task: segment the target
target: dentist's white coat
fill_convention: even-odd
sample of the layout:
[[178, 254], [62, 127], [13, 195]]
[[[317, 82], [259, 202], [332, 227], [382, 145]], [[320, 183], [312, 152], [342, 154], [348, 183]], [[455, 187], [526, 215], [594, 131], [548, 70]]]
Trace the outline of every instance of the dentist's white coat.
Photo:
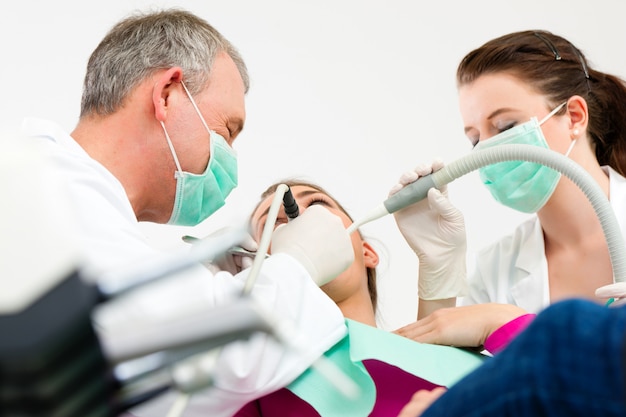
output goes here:
[[[290, 256], [279, 254], [265, 261], [251, 295], [274, 316], [290, 320], [293, 327], [299, 330], [292, 341], [299, 351], [289, 349], [263, 334], [251, 337], [249, 341], [232, 343], [223, 350], [215, 375], [216, 387], [194, 396], [185, 415], [230, 416], [246, 403], [286, 385], [292, 381], [346, 334], [344, 319], [338, 307], [315, 284], [304, 268]], [[105, 271], [124, 266], [145, 258], [158, 255], [159, 251], [149, 245], [141, 231], [125, 191], [120, 182], [103, 166], [92, 158], [58, 125], [43, 120], [25, 119], [22, 133], [42, 146], [66, 181], [70, 202], [75, 209], [73, 215], [79, 233], [80, 245], [85, 264], [92, 270]], [[206, 278], [208, 285], [208, 302], [217, 305], [228, 302], [232, 296], [240, 291], [245, 281], [245, 271], [235, 277], [222, 271], [215, 276], [207, 269], [200, 265], [184, 273]], [[171, 403], [170, 398], [158, 400], [134, 411], [137, 416], [165, 416]]]

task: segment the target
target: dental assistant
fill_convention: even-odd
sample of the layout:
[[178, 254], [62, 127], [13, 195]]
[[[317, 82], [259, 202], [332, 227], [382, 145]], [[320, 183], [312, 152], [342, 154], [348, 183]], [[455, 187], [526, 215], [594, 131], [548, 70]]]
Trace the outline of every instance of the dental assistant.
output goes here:
[[[465, 133], [476, 149], [507, 143], [531, 144], [551, 149], [567, 156], [579, 164], [595, 179], [610, 201], [618, 220], [622, 234], [626, 235], [626, 90], [623, 79], [592, 69], [582, 52], [568, 40], [546, 31], [523, 31], [508, 34], [492, 40], [466, 55], [456, 70], [459, 102]], [[568, 178], [536, 163], [510, 161], [480, 168], [480, 178], [497, 202], [515, 210], [536, 215], [519, 225], [514, 232], [477, 253], [475, 271], [469, 276], [467, 295], [460, 303], [469, 304], [493, 302], [514, 304], [533, 314], [556, 301], [574, 297], [603, 301], [594, 295], [597, 289], [614, 283], [607, 245], [599, 220], [583, 192]], [[399, 228], [413, 230], [410, 216], [396, 216]], [[446, 228], [445, 221], [438, 226]]]
[[[528, 31], [506, 35], [489, 42], [466, 56], [459, 65], [457, 72], [460, 108], [466, 134], [476, 147], [497, 145], [498, 133], [511, 129], [507, 142], [538, 144], [567, 155], [590, 173], [607, 195], [618, 219], [622, 235], [626, 234], [626, 126], [626, 88], [623, 81], [616, 77], [590, 68], [582, 52], [566, 39], [544, 31]], [[485, 167], [480, 173], [483, 182], [497, 201], [516, 210], [537, 215], [519, 226], [514, 233], [482, 251], [477, 255], [477, 269], [471, 279], [467, 303], [492, 301], [509, 302], [534, 313], [556, 301], [574, 297], [596, 299], [595, 290], [614, 281], [605, 239], [595, 212], [580, 189], [567, 178], [542, 167], [538, 169], [529, 163], [514, 163]], [[563, 107], [543, 123], [530, 138], [522, 134], [520, 125], [533, 117], [542, 118], [563, 103]], [[503, 50], [505, 58], [499, 61], [494, 57]]]
[[[26, 139], [46, 150], [67, 185], [86, 266], [91, 271], [108, 271], [158, 256], [160, 252], [149, 245], [138, 226], [139, 221], [192, 226], [198, 224], [220, 208], [238, 181], [236, 152], [231, 147], [245, 125], [244, 97], [250, 85], [247, 70], [240, 55], [230, 42], [204, 20], [184, 10], [170, 9], [132, 15], [116, 24], [92, 53], [87, 67], [79, 122], [70, 135], [52, 122], [29, 119], [24, 124]], [[347, 333], [341, 310], [317, 287], [344, 271], [353, 261], [351, 241], [340, 219], [326, 210], [316, 210], [285, 226], [282, 240], [273, 240], [274, 256], [265, 262], [251, 296], [276, 317], [282, 318], [298, 330], [292, 342], [298, 349], [289, 348], [264, 335], [252, 336], [249, 341], [233, 343], [223, 349], [215, 371], [215, 386], [194, 396], [185, 415], [194, 415], [195, 407], [201, 407], [199, 415], [230, 416], [245, 403], [287, 385], [309, 367], [311, 363]], [[199, 265], [181, 274], [204, 283], [205, 302], [215, 305], [227, 303], [242, 292], [246, 271], [234, 276], [225, 271], [214, 275], [205, 267]], [[164, 401], [154, 403], [151, 411], [138, 408], [134, 415], [164, 415], [171, 405]], [[106, 325], [100, 336], [107, 339]]]

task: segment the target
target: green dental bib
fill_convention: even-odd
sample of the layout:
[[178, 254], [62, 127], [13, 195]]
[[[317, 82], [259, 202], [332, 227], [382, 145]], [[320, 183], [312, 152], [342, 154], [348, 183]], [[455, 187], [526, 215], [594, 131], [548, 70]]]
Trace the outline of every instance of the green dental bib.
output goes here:
[[398, 335], [347, 319], [348, 334], [324, 355], [359, 386], [360, 392], [356, 398], [348, 398], [341, 393], [321, 374], [310, 368], [287, 387], [292, 392], [315, 408], [320, 415], [325, 417], [336, 416], [368, 416], [374, 406], [376, 399], [376, 388], [373, 380], [362, 362], [367, 359], [375, 359], [392, 365], [437, 385], [449, 387], [477, 367], [487, 358], [483, 355], [452, 347], [418, 343]]

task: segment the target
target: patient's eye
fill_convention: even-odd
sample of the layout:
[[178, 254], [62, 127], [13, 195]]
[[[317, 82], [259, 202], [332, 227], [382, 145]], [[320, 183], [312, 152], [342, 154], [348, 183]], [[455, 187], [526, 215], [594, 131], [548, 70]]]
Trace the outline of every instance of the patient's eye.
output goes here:
[[308, 202], [307, 207], [309, 207], [313, 205], [323, 205], [329, 207], [333, 206], [329, 199], [324, 199], [320, 197], [314, 197]]

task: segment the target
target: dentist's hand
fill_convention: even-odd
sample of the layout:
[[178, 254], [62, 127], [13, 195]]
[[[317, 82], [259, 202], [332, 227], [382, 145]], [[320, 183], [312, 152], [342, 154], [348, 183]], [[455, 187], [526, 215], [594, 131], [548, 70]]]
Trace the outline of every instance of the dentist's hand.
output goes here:
[[[252, 256], [247, 256], [234, 252], [227, 252], [213, 259], [202, 263], [215, 274], [220, 271], [226, 271], [234, 275], [252, 266], [253, 260]], [[258, 244], [249, 234], [245, 234], [244, 238], [238, 245], [250, 252], [256, 252], [258, 248]], [[231, 227], [223, 227], [199, 240], [219, 239], [224, 236], [238, 229]], [[185, 236], [182, 240], [193, 244], [196, 239], [190, 236]]]
[[[447, 187], [443, 186], [441, 190], [433, 188], [429, 190], [427, 198], [394, 213], [395, 220], [402, 234], [419, 259], [419, 279], [418, 286], [419, 298], [425, 300], [447, 299], [464, 295], [466, 284], [466, 236], [464, 220], [462, 213], [450, 203], [447, 197]], [[390, 191], [390, 196], [396, 193], [404, 187], [421, 177], [437, 171], [444, 166], [442, 160], [435, 160], [432, 165], [421, 165], [401, 176], [398, 183]]]
[[610, 305], [611, 307], [615, 307], [626, 304], [626, 283], [622, 282], [611, 284], [601, 287], [596, 290], [595, 295], [600, 298], [607, 300], [613, 298], [614, 300]]
[[354, 261], [354, 253], [351, 239], [341, 219], [320, 205], [313, 205], [306, 209], [301, 215], [287, 223], [279, 226], [273, 233], [271, 243], [271, 254], [284, 253], [289, 254], [301, 263], [309, 273], [318, 286], [322, 286], [335, 278], [350, 266]]

